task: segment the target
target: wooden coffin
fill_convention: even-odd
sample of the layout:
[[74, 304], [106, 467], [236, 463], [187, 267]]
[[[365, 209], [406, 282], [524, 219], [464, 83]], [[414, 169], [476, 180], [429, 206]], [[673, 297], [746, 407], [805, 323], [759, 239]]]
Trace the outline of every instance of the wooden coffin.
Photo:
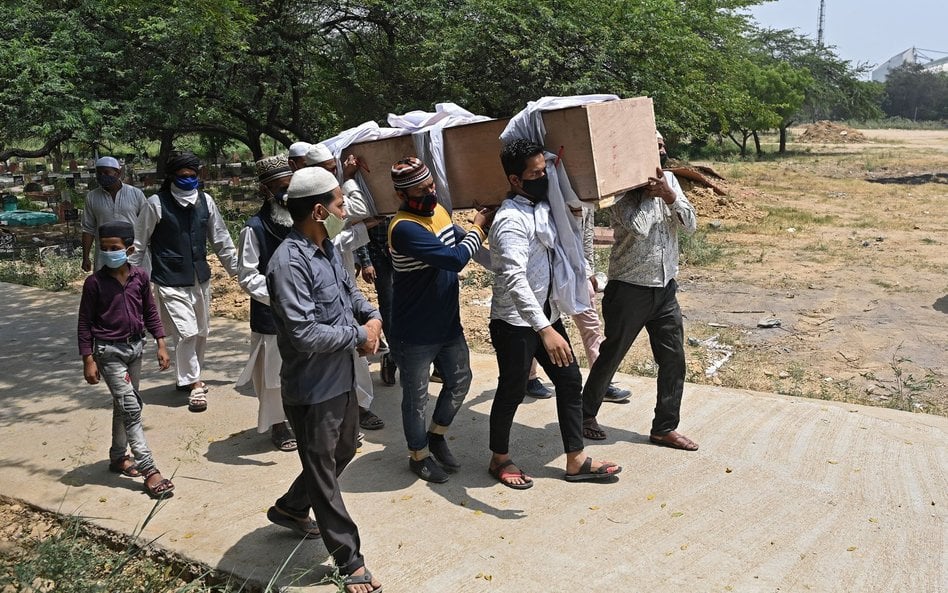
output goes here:
[[545, 140], [546, 150], [558, 154], [562, 147], [562, 158], [573, 189], [582, 201], [596, 201], [646, 184], [660, 164], [657, 145], [655, 121], [652, 100], [646, 96], [586, 105], [542, 113], [547, 132]]
[[342, 152], [341, 158], [343, 162], [350, 154], [354, 154], [360, 158], [368, 170], [361, 170], [361, 174], [372, 195], [377, 213], [381, 215], [394, 214], [402, 204], [395, 193], [391, 176], [391, 168], [393, 163], [406, 156], [415, 156], [417, 152], [410, 134], [401, 136], [352, 144]]
[[500, 162], [500, 153], [502, 144], [499, 138], [510, 119], [500, 119], [448, 127], [443, 130], [444, 157], [446, 174], [450, 192], [453, 209], [480, 208], [485, 206], [500, 205], [509, 190], [509, 185]]

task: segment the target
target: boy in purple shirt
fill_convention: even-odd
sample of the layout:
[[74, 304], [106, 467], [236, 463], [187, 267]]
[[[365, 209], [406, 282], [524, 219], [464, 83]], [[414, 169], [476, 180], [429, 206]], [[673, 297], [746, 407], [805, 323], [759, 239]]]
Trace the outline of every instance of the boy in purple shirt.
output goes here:
[[[132, 477], [143, 476], [145, 490], [153, 499], [170, 495], [175, 486], [159, 472], [145, 441], [141, 415], [142, 404], [138, 390], [146, 328], [157, 341], [157, 356], [160, 369], [165, 371], [170, 365], [163, 328], [150, 288], [148, 272], [127, 263], [127, 256], [133, 250], [134, 230], [130, 223], [116, 221], [101, 225], [98, 230], [100, 253], [106, 265], [85, 279], [78, 316], [78, 343], [83, 362], [85, 380], [93, 385], [104, 379], [113, 397], [112, 443], [109, 453], [109, 471]], [[126, 453], [130, 447], [134, 460]]]

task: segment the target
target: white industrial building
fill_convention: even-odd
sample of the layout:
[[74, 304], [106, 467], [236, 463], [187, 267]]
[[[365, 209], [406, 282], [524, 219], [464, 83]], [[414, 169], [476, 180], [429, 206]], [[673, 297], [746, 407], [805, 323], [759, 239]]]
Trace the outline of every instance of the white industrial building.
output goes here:
[[873, 81], [883, 82], [887, 79], [889, 72], [906, 64], [921, 64], [924, 71], [937, 72], [948, 72], [948, 56], [935, 60], [928, 57], [924, 52], [934, 50], [922, 50], [912, 47], [894, 56], [873, 70], [871, 77]]

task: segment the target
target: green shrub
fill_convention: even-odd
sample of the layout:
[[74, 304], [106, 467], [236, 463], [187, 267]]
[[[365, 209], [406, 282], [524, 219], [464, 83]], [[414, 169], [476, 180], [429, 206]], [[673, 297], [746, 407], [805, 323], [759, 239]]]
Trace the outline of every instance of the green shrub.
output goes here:
[[707, 232], [703, 230], [698, 230], [691, 235], [679, 232], [680, 261], [682, 265], [697, 266], [706, 266], [717, 262], [725, 256], [726, 252], [725, 248], [710, 241]]

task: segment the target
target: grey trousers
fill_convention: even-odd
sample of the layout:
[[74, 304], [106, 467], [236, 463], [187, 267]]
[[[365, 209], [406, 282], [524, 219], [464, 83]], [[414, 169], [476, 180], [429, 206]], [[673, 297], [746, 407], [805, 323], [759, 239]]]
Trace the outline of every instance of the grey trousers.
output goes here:
[[284, 405], [286, 416], [296, 436], [302, 471], [287, 491], [276, 503], [280, 509], [294, 516], [305, 517], [313, 510], [324, 543], [340, 572], [346, 576], [365, 565], [360, 550], [360, 541], [357, 526], [349, 515], [343, 501], [337, 478], [356, 454], [359, 414], [356, 392], [351, 391], [326, 401], [311, 405]]
[[112, 429], [112, 441], [109, 453], [110, 460], [120, 459], [130, 449], [140, 472], [145, 473], [156, 466], [145, 439], [142, 421], [142, 402], [138, 391], [141, 369], [144, 340], [140, 339], [129, 343], [115, 343], [95, 342], [93, 356], [101, 377], [110, 390], [113, 400]]

